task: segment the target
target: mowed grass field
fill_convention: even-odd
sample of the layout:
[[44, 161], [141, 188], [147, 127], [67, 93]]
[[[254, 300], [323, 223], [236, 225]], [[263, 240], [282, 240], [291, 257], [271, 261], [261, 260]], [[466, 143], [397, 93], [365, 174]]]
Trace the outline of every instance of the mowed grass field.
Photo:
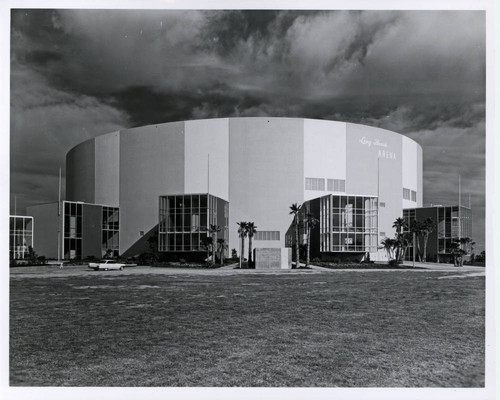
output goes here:
[[90, 271], [79, 276], [43, 277], [10, 277], [10, 384], [14, 386], [147, 386], [346, 387], [484, 387], [485, 277], [452, 278], [453, 273], [404, 271], [340, 272], [313, 272], [278, 274], [209, 274], [123, 274], [118, 271], [103, 273]]

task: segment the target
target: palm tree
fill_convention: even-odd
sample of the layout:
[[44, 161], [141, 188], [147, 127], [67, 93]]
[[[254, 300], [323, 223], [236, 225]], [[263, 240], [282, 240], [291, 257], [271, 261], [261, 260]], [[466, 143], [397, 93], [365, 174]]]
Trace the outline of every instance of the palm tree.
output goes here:
[[386, 251], [388, 256], [388, 260], [390, 261], [392, 257], [392, 252], [395, 247], [396, 241], [395, 239], [390, 239], [392, 238], [385, 237], [381, 242], [382, 246]]
[[426, 260], [426, 255], [427, 243], [429, 235], [434, 231], [435, 224], [432, 218], [428, 217], [424, 222], [422, 225], [423, 241], [423, 261], [425, 264]]
[[223, 266], [224, 262], [224, 252], [227, 248], [227, 245], [225, 239], [221, 238], [220, 237], [217, 241], [218, 252], [219, 252], [220, 265]]
[[289, 214], [294, 216], [293, 222], [295, 231], [295, 243], [296, 263], [296, 268], [300, 267], [299, 241], [299, 222], [300, 210], [301, 206], [297, 205], [297, 203], [293, 203], [290, 207], [290, 211]]
[[405, 257], [408, 246], [412, 243], [413, 235], [412, 233], [407, 231], [408, 232], [404, 232], [400, 235], [399, 242], [399, 243], [402, 249], [400, 256], [401, 261], [405, 260]]
[[399, 263], [401, 256], [401, 249], [403, 242], [401, 237], [402, 233], [407, 227], [408, 226], [406, 221], [404, 218], [398, 217], [394, 222], [392, 226], [392, 227], [396, 229], [396, 259]]
[[207, 254], [206, 261], [208, 263], [210, 259], [210, 253], [213, 246], [212, 245], [212, 237], [208, 236], [201, 238], [200, 243], [201, 247], [206, 250]]
[[450, 247], [451, 252], [453, 256], [454, 262], [454, 267], [458, 267], [462, 266], [462, 257], [465, 252], [464, 251], [461, 247], [461, 241], [459, 240], [455, 240], [451, 242]]
[[410, 227], [410, 231], [415, 235], [416, 239], [416, 248], [412, 250], [417, 253], [415, 254], [417, 255], [420, 262], [422, 261], [422, 257], [420, 249], [420, 236], [423, 232], [424, 228], [424, 224], [421, 222], [417, 220], [413, 220]]
[[407, 221], [404, 218], [398, 217], [394, 222], [392, 226], [392, 227], [396, 229], [396, 232], [398, 235], [401, 234], [405, 227], [406, 229], [407, 225]]
[[311, 231], [314, 226], [320, 221], [308, 212], [306, 215], [307, 236], [307, 244], [306, 267], [310, 266], [309, 265], [310, 259], [310, 241]]
[[241, 270], [242, 266], [242, 259], [244, 252], [244, 241], [246, 234], [247, 236], [247, 232], [246, 225], [247, 227], [247, 222], [242, 221], [237, 223], [238, 227], [239, 225], [238, 232], [239, 236], [241, 239], [241, 248], [239, 264], [239, 267]]
[[248, 259], [249, 267], [252, 262], [252, 239], [254, 235], [257, 231], [257, 226], [254, 225], [254, 222], [247, 222], [246, 229], [247, 234], [249, 239], [249, 252]]
[[213, 224], [209, 224], [209, 233], [212, 240], [212, 260], [215, 264], [216, 258], [216, 246], [217, 238], [216, 240], [217, 233], [221, 231], [221, 227], [217, 225]]
[[467, 252], [467, 250], [470, 244], [471, 247], [472, 246], [476, 243], [470, 238], [468, 237], [463, 237], [459, 239], [461, 246], [461, 247], [463, 250]]

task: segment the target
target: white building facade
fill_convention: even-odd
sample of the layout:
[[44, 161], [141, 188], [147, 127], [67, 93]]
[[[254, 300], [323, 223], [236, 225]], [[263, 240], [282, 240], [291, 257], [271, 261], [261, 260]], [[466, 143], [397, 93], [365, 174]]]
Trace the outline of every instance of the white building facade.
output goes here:
[[[226, 118], [175, 122], [128, 129], [99, 136], [77, 145], [67, 153], [66, 180], [66, 201], [98, 204], [119, 208], [119, 253], [126, 256], [135, 255], [147, 248], [146, 241], [159, 225], [160, 197], [209, 194], [223, 202], [227, 230], [224, 235], [229, 249], [239, 249], [237, 221], [253, 221], [259, 231], [253, 239], [254, 247], [285, 247], [285, 234], [293, 221], [288, 209], [293, 203], [302, 204], [310, 200], [330, 195], [371, 199], [371, 212], [376, 209], [376, 227], [370, 225], [379, 240], [393, 235], [392, 223], [401, 216], [403, 208], [422, 207], [422, 149], [415, 141], [395, 132], [351, 123], [297, 118], [259, 118]], [[383, 259], [385, 251], [371, 248], [371, 259]], [[193, 236], [181, 236], [189, 239], [189, 249], [193, 250]], [[186, 233], [194, 227], [186, 226]], [[190, 221], [200, 217], [190, 216]]]

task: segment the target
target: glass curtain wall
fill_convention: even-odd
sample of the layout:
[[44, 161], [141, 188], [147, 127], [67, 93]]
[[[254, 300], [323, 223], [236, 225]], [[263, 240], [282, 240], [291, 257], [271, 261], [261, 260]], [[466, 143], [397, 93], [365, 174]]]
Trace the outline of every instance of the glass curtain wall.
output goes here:
[[64, 205], [63, 212], [64, 210], [63, 243], [63, 253], [65, 259], [70, 259], [81, 258], [82, 240], [82, 204], [80, 203], [70, 202], [64, 201]]
[[378, 206], [376, 197], [354, 196], [340, 196], [331, 195], [320, 198], [320, 231], [321, 243], [320, 248], [322, 252], [359, 252], [376, 251], [378, 244], [377, 238], [378, 234]]
[[201, 243], [203, 239], [209, 236], [209, 225], [219, 225], [222, 229], [222, 237], [227, 240], [228, 210], [228, 203], [214, 196], [205, 194], [187, 194], [183, 195], [161, 196], [159, 214], [160, 218], [159, 225], [159, 251], [205, 251]]
[[10, 258], [17, 259], [25, 259], [29, 252], [29, 247], [33, 247], [33, 217], [19, 216], [10, 216], [9, 248]]
[[[438, 254], [449, 254], [451, 251], [451, 246], [452, 242], [458, 240], [459, 238], [472, 237], [472, 220], [471, 209], [465, 207], [451, 206], [435, 206], [437, 220], [435, 230], [437, 236]], [[424, 219], [419, 217], [419, 209], [405, 209], [403, 212], [403, 217], [407, 222], [410, 227], [412, 221]], [[411, 243], [406, 252], [406, 258], [411, 259], [413, 255], [413, 244]], [[471, 245], [463, 249], [471, 252]], [[430, 237], [436, 237], [434, 233], [431, 233]], [[436, 218], [432, 217], [434, 221]]]
[[[437, 226], [438, 240], [438, 252], [442, 254], [447, 254], [451, 252], [451, 243], [458, 239], [467, 237], [471, 238], [472, 234], [472, 220], [471, 211], [469, 208], [456, 206], [451, 206], [449, 207], [440, 207], [438, 210], [438, 222]], [[469, 252], [470, 248], [464, 250]]]
[[119, 208], [103, 206], [102, 209], [102, 238], [101, 242], [102, 248], [102, 254], [106, 254], [110, 250], [115, 257], [119, 254]]

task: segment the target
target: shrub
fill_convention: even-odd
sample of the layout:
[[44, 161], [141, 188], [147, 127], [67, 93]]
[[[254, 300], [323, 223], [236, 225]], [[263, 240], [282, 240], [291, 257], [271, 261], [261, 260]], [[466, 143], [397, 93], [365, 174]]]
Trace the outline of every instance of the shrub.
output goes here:
[[393, 266], [398, 266], [399, 264], [399, 262], [397, 260], [393, 259], [391, 259], [388, 263], [388, 265]]

